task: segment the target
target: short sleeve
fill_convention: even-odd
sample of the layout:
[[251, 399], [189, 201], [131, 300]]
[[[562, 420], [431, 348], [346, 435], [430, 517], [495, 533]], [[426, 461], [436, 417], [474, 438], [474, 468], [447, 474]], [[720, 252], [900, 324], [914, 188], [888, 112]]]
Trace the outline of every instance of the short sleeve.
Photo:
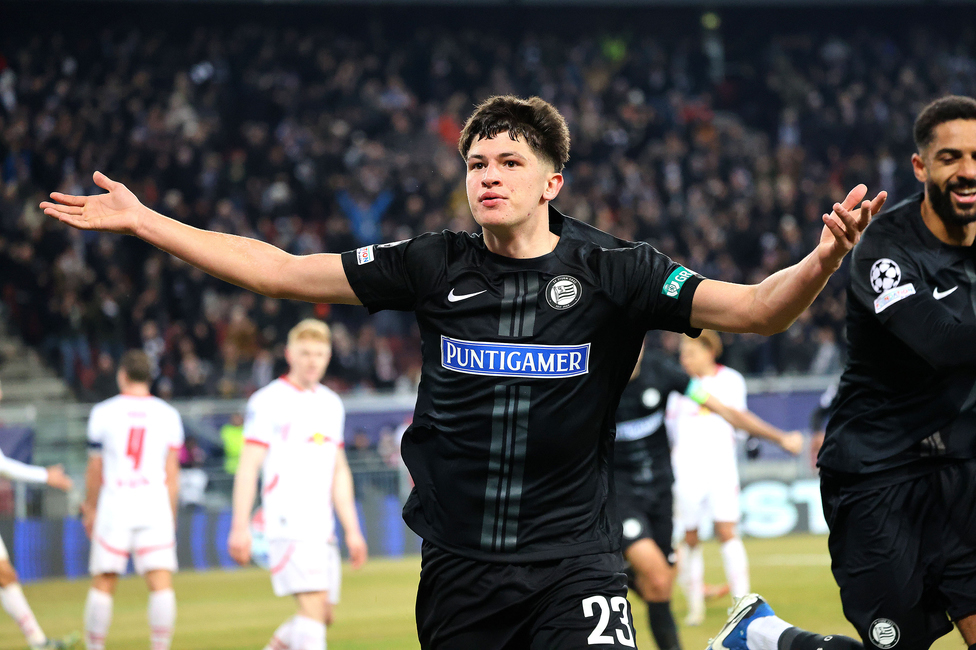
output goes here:
[[247, 402], [243, 431], [243, 436], [245, 443], [255, 443], [266, 447], [270, 445], [274, 428], [274, 423], [269, 409], [262, 407], [261, 393], [256, 393]]
[[171, 410], [172, 414], [172, 429], [170, 447], [173, 448], [181, 448], [185, 442], [185, 433], [182, 419], [178, 411], [174, 408]]
[[630, 248], [601, 250], [600, 269], [602, 287], [613, 297], [616, 303], [624, 307], [633, 321], [645, 329], [661, 329], [697, 336], [701, 330], [691, 327], [690, 321], [693, 296], [703, 277], [674, 262], [668, 257], [647, 244], [642, 243]]
[[865, 240], [854, 250], [851, 272], [851, 289], [856, 299], [867, 309], [874, 313], [881, 323], [885, 323], [896, 312], [913, 302], [913, 296], [923, 291], [922, 280], [914, 260], [897, 246], [887, 245], [882, 251], [871, 241]]
[[383, 310], [409, 311], [414, 309], [419, 298], [425, 294], [433, 276], [443, 271], [445, 234], [428, 233], [412, 239], [387, 244], [371, 245], [343, 253], [341, 257], [346, 277], [357, 297], [371, 314]]
[[96, 405], [91, 411], [88, 419], [87, 428], [87, 439], [89, 449], [93, 451], [100, 451], [104, 442], [105, 434], [103, 411], [100, 405]]

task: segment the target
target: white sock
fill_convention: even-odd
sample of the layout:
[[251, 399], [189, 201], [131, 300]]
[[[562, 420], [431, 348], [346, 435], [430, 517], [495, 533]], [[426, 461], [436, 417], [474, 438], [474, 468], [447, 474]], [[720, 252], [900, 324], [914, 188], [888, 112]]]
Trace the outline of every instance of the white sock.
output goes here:
[[147, 612], [150, 630], [151, 650], [169, 650], [172, 640], [176, 615], [176, 604], [175, 593], [171, 588], [163, 590], [152, 591], [149, 595]]
[[686, 599], [688, 603], [689, 612], [695, 614], [705, 612], [704, 595], [704, 563], [702, 546], [700, 544], [694, 547], [686, 547], [683, 585], [686, 593]]
[[721, 544], [720, 548], [726, 576], [730, 589], [730, 593], [733, 598], [740, 598], [750, 593], [750, 584], [748, 562], [744, 546], [740, 538], [735, 537]]
[[291, 630], [294, 617], [288, 619], [278, 627], [269, 641], [263, 650], [290, 650]]
[[47, 640], [36, 619], [24, 595], [20, 584], [15, 582], [0, 590], [0, 602], [5, 610], [17, 623], [25, 637], [31, 647], [43, 646]]
[[326, 630], [323, 622], [314, 620], [297, 614], [292, 620], [292, 630], [290, 646], [290, 650], [325, 650], [326, 646]]
[[783, 632], [794, 626], [775, 616], [765, 616], [752, 621], [747, 628], [747, 649], [752, 650], [778, 650], [778, 642]]
[[105, 592], [91, 588], [88, 593], [85, 608], [85, 632], [86, 646], [88, 650], [104, 650], [106, 637], [112, 620], [113, 608], [113, 596]]

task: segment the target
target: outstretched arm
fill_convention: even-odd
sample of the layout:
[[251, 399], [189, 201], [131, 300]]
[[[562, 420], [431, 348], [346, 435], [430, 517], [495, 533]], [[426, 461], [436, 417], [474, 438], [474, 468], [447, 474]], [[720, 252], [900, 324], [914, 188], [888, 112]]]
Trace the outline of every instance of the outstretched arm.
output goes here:
[[793, 455], [799, 454], [803, 446], [803, 436], [799, 431], [786, 432], [766, 422], [748, 410], [740, 410], [729, 407], [713, 396], [709, 396], [703, 405], [724, 419], [735, 428], [743, 430], [754, 436], [771, 441]]
[[752, 332], [769, 335], [784, 331], [807, 309], [826, 284], [829, 278], [840, 266], [844, 257], [855, 245], [872, 218], [882, 207], [887, 197], [886, 192], [881, 192], [871, 201], [863, 200], [868, 189], [863, 185], [857, 185], [842, 203], [835, 204], [831, 214], [823, 216], [824, 226], [819, 244], [815, 250], [797, 264], [773, 274], [757, 285], [743, 285], [707, 280], [701, 282], [694, 296], [691, 317], [691, 326], [729, 332]]
[[269, 244], [248, 238], [197, 229], [164, 216], [144, 206], [123, 184], [113, 181], [99, 171], [93, 177], [96, 184], [106, 190], [107, 194], [80, 196], [52, 193], [51, 200], [39, 204], [46, 214], [79, 229], [134, 235], [216, 277], [241, 287], [267, 296], [325, 303], [360, 304], [347, 279], [338, 254], [292, 255]]

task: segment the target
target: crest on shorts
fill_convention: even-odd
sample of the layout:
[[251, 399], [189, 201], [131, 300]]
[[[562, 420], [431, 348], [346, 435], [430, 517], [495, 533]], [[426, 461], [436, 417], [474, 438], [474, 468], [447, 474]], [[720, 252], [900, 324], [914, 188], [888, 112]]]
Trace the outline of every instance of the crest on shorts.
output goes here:
[[897, 644], [900, 638], [900, 631], [897, 625], [889, 619], [885, 618], [878, 618], [872, 622], [869, 628], [869, 637], [874, 645], [883, 650], [891, 648]]
[[547, 286], [545, 293], [547, 301], [552, 308], [559, 310], [565, 310], [574, 306], [579, 300], [582, 294], [580, 282], [574, 277], [567, 275], [561, 275], [552, 279]]

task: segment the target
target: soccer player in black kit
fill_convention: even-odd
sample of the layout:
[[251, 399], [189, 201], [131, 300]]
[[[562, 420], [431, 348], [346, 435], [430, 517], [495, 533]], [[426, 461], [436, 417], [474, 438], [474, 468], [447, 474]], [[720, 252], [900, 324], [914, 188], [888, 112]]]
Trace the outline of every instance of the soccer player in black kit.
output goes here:
[[700, 380], [691, 377], [662, 351], [644, 346], [629, 382], [622, 393], [616, 415], [616, 438], [614, 456], [614, 472], [619, 517], [622, 523], [624, 556], [631, 568], [633, 587], [647, 605], [650, 629], [660, 650], [680, 650], [677, 628], [670, 607], [674, 576], [674, 555], [672, 545], [674, 475], [671, 462], [671, 449], [664, 421], [668, 396], [672, 393], [684, 395], [752, 435], [772, 441], [794, 455], [802, 451], [803, 437], [798, 431], [787, 433], [765, 422], [750, 412], [731, 408], [707, 392]]
[[[821, 496], [830, 533], [828, 544], [845, 614], [868, 647], [914, 650], [927, 648], [956, 624], [966, 643], [976, 650], [976, 253], [976, 99], [949, 95], [924, 107], [913, 128], [917, 151], [912, 158], [914, 173], [925, 189], [880, 215], [865, 232], [853, 255], [847, 306], [849, 359], [832, 406], [818, 463], [821, 469]], [[862, 647], [845, 637], [824, 637], [785, 626], [757, 595], [742, 600], [713, 644], [714, 648], [804, 650]]]
[[479, 235], [443, 231], [339, 254], [295, 256], [257, 240], [194, 229], [144, 207], [127, 188], [96, 171], [95, 182], [109, 193], [85, 197], [53, 193], [41, 209], [74, 227], [133, 234], [215, 276], [267, 296], [415, 312], [422, 339], [422, 375], [413, 423], [403, 437], [402, 454], [416, 485], [404, 508], [404, 519], [425, 541], [416, 610], [421, 647], [443, 649], [635, 647], [620, 553], [620, 530], [612, 487], [613, 415], [648, 328], [695, 333], [701, 328], [767, 334], [785, 330], [816, 297], [886, 197], [863, 201], [867, 188], [858, 186], [826, 216], [820, 245], [802, 261], [752, 286], [709, 281], [677, 264], [648, 245], [623, 241], [557, 212], [551, 205], [564, 183], [563, 168], [569, 157], [569, 131], [561, 115], [548, 102], [507, 97], [494, 97], [481, 104], [465, 125], [458, 147], [466, 167], [466, 193]]

